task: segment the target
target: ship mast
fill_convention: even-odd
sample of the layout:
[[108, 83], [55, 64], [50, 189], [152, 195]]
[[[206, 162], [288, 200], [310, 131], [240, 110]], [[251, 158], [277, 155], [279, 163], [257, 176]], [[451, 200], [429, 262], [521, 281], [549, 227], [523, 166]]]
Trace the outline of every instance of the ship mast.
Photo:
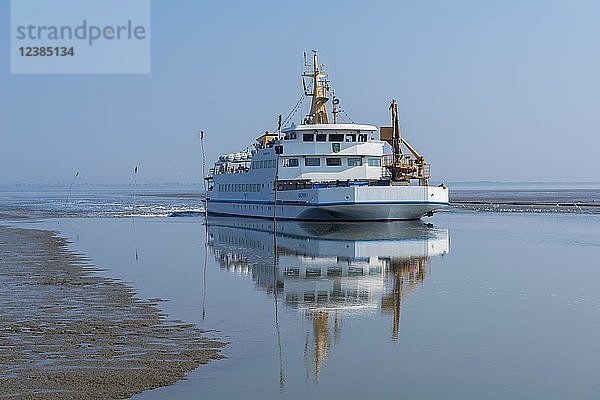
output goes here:
[[394, 162], [397, 166], [401, 162], [402, 152], [401, 148], [402, 136], [399, 124], [398, 107], [397, 103], [395, 99], [391, 100], [390, 108], [392, 117], [393, 139]]
[[[317, 51], [313, 49], [313, 61], [311, 66], [306, 59], [306, 53], [304, 53], [305, 59], [305, 70], [302, 75], [303, 77], [303, 84], [305, 95], [312, 97], [311, 109], [305, 120], [305, 124], [329, 124], [329, 117], [326, 104], [329, 99], [329, 93], [330, 87], [329, 82], [325, 79], [327, 75], [322, 71], [322, 67], [318, 63], [318, 58]], [[304, 77], [312, 78], [312, 92], [308, 91]]]

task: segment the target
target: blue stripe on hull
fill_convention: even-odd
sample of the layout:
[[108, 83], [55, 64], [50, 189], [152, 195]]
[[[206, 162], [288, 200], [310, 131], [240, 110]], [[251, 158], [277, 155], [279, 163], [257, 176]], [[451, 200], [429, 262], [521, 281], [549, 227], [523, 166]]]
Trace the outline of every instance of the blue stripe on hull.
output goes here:
[[[266, 216], [256, 215], [242, 214], [232, 213], [216, 212], [208, 211], [208, 215], [219, 216], [232, 217], [253, 218], [268, 219], [273, 219], [273, 216]], [[354, 219], [342, 220], [330, 220], [333, 221], [343, 222], [346, 221], [363, 222], [386, 221], [416, 221], [421, 219], [421, 217], [417, 217], [413, 218], [396, 218], [374, 219], [362, 219], [358, 220]], [[321, 218], [314, 218], [292, 217], [286, 217], [278, 215], [275, 217], [279, 220], [300, 221], [308, 221], [310, 222], [325, 221]]]
[[[360, 202], [352, 202], [348, 201], [342, 202], [328, 202], [316, 203], [294, 202], [278, 200], [277, 205], [297, 206], [304, 207], [319, 207], [324, 206], [347, 205], [366, 205], [377, 204], [381, 205], [400, 204], [426, 204], [447, 206], [450, 203], [446, 202], [416, 201], [382, 201]], [[208, 203], [217, 203], [250, 204], [273, 205], [274, 201], [262, 200], [216, 200], [208, 199]]]

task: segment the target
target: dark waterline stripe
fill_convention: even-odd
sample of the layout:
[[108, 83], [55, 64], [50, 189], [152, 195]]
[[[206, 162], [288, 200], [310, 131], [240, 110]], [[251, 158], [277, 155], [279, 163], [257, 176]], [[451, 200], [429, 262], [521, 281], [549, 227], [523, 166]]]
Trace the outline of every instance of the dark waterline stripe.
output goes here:
[[[377, 204], [382, 205], [405, 204], [415, 205], [417, 204], [440, 205], [448, 206], [449, 202], [439, 202], [417, 201], [397, 201], [375, 202], [338, 202], [316, 203], [303, 203], [280, 200], [278, 200], [276, 204], [281, 205], [299, 206], [312, 207], [329, 206], [338, 205], [375, 205]], [[261, 204], [272, 205], [274, 201], [262, 200], [244, 200], [240, 199], [232, 200], [219, 200], [207, 199], [208, 202], [219, 203], [228, 203], [251, 204]]]
[[[344, 219], [329, 219], [325, 222], [358, 222], [362, 223], [369, 222], [381, 222], [385, 221], [389, 222], [394, 221], [417, 221], [422, 219], [424, 217], [419, 217], [415, 218], [395, 218], [373, 219], [354, 219], [350, 220]], [[208, 215], [230, 217], [234, 216], [236, 217], [262, 219], [271, 221], [274, 219], [272, 215], [256, 215], [236, 213], [218, 212], [208, 210]], [[294, 221], [315, 222], [321, 222], [325, 221], [321, 218], [286, 217], [277, 215], [276, 220]]]

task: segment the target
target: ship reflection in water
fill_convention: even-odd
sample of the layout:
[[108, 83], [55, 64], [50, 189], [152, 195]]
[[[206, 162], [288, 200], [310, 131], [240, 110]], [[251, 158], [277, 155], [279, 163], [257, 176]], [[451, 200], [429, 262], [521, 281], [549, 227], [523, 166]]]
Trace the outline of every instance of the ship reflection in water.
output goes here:
[[273, 221], [243, 218], [210, 217], [208, 221], [208, 245], [221, 267], [237, 274], [251, 276], [258, 289], [273, 294], [276, 304], [282, 300], [288, 310], [297, 310], [312, 321], [312, 330], [306, 333], [305, 353], [307, 373], [312, 372], [317, 380], [331, 348], [339, 340], [343, 320], [348, 317], [365, 316], [378, 312], [390, 316], [391, 340], [398, 340], [403, 299], [418, 288], [430, 272], [432, 257], [446, 255], [449, 250], [449, 231], [418, 221], [407, 221], [364, 223], [318, 223], [278, 221], [274, 227]]

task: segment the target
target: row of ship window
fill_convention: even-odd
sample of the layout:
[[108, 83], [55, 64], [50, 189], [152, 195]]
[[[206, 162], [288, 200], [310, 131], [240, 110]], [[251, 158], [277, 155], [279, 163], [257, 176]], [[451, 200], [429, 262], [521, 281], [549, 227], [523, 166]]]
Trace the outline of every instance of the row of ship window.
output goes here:
[[275, 168], [276, 164], [276, 160], [272, 159], [270, 160], [252, 161], [251, 164], [251, 168], [256, 169], [271, 168]]
[[[363, 165], [363, 157], [348, 157], [346, 160], [346, 165], [350, 167], [361, 166]], [[315, 157], [305, 157], [304, 160], [304, 165], [310, 167], [317, 166], [321, 166], [321, 158]], [[338, 157], [326, 157], [325, 160], [325, 166], [342, 166], [342, 158]], [[283, 167], [299, 167], [299, 158], [283, 158]], [[381, 167], [381, 158], [367, 158], [367, 165], [375, 167]]]
[[259, 192], [264, 186], [264, 184], [218, 184], [218, 192]]
[[[252, 161], [252, 168], [254, 169], [275, 168], [276, 160], [263, 160], [259, 161]], [[348, 167], [363, 166], [363, 157], [348, 157], [346, 161]], [[283, 158], [282, 167], [299, 167], [299, 158]], [[342, 158], [338, 157], [327, 157], [325, 160], [325, 166], [342, 166]], [[321, 166], [321, 158], [315, 157], [306, 157], [304, 160], [304, 166]], [[381, 158], [367, 158], [367, 166], [380, 167], [381, 165]]]
[[[334, 142], [367, 142], [369, 135], [366, 133], [360, 133], [356, 134], [354, 133], [348, 134], [332, 133], [328, 135], [324, 133], [303, 133], [302, 136], [302, 141], [307, 142], [327, 142], [325, 141]], [[298, 138], [296, 132], [291, 132], [286, 135], [285, 140], [294, 140]]]

